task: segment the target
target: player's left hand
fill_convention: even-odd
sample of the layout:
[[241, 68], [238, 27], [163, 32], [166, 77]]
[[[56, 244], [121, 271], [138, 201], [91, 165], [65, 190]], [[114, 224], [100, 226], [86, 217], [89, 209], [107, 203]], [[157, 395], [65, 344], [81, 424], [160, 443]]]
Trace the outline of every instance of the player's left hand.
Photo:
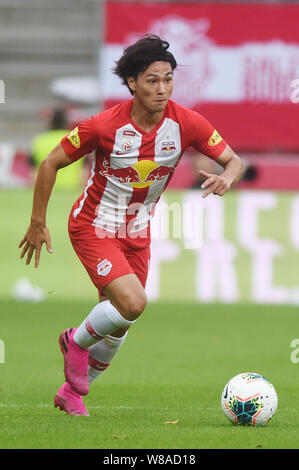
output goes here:
[[45, 243], [49, 253], [54, 253], [51, 244], [50, 235], [49, 231], [47, 227], [42, 225], [31, 223], [25, 235], [19, 244], [19, 248], [23, 248], [20, 256], [21, 260], [27, 252], [26, 266], [30, 264], [32, 257], [35, 251], [35, 265], [36, 269], [39, 266], [41, 250], [43, 244]]
[[203, 198], [207, 197], [208, 195], [212, 193], [216, 195], [222, 196], [231, 188], [231, 184], [232, 184], [225, 176], [221, 175], [211, 174], [206, 172], [200, 169], [199, 174], [205, 178], [207, 178], [201, 186], [202, 189], [206, 189], [204, 193], [202, 195]]

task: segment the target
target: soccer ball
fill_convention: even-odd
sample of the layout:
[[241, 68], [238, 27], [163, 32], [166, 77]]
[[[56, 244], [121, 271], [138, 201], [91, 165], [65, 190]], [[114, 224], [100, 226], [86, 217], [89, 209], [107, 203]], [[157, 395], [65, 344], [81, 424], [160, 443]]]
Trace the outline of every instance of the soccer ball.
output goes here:
[[226, 385], [221, 396], [221, 403], [223, 411], [229, 420], [235, 424], [240, 425], [265, 426], [274, 415], [276, 411], [278, 403], [278, 398], [274, 387], [269, 380], [259, 374], [246, 372], [239, 374], [231, 379]]

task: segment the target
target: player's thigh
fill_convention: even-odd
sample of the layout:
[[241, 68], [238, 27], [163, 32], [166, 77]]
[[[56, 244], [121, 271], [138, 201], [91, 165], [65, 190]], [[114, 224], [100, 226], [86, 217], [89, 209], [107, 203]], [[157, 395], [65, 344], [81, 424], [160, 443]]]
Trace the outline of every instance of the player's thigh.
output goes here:
[[128, 250], [126, 253], [126, 258], [129, 264], [141, 283], [144, 289], [145, 289], [148, 274], [150, 258], [150, 246], [146, 246], [145, 248], [133, 250]]
[[113, 238], [99, 238], [92, 230], [74, 232], [69, 234], [75, 251], [85, 267], [92, 281], [97, 288], [101, 297], [103, 295], [107, 297], [124, 317], [129, 320], [135, 320], [142, 312], [146, 305], [146, 295], [144, 290], [145, 278], [147, 275], [147, 264], [142, 261], [142, 250], [136, 250], [138, 255], [134, 255], [135, 249], [126, 249], [126, 246], [119, 241]]
[[108, 289], [111, 300], [119, 311], [127, 317], [128, 313], [133, 318], [138, 316], [144, 310], [146, 303], [145, 287], [148, 274], [150, 254], [150, 247], [147, 246], [141, 249], [126, 248], [124, 253], [127, 261], [136, 276], [132, 275], [122, 276], [110, 283], [106, 290]]
[[129, 321], [134, 321], [145, 309], [147, 301], [145, 291], [140, 281], [136, 275], [135, 273], [123, 275], [115, 279], [103, 288], [103, 294], [107, 297], [119, 312]]
[[104, 295], [102, 290], [114, 280], [124, 275], [135, 273], [127, 260], [122, 248], [118, 242], [112, 238], [100, 238], [95, 235], [94, 231], [88, 229], [74, 233], [70, 233], [71, 242], [78, 256], [88, 273], [92, 282], [98, 290], [100, 296]]

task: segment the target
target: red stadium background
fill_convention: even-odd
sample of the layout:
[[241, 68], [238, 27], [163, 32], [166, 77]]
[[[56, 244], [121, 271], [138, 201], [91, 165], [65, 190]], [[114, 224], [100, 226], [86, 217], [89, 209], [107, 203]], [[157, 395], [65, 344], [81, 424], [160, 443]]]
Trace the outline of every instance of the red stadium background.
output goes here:
[[263, 4], [198, 4], [119, 2], [107, 2], [105, 6], [106, 27], [101, 57], [100, 73], [105, 107], [109, 106], [131, 97], [125, 87], [120, 85], [119, 78], [111, 75], [111, 69], [124, 48], [145, 33], [156, 33], [170, 42], [170, 49], [174, 54], [179, 65], [176, 75], [176, 84], [173, 99], [201, 113], [208, 118], [237, 152], [282, 152], [295, 153], [299, 147], [298, 131], [299, 111], [299, 104], [292, 102], [292, 83], [299, 75], [299, 5]]

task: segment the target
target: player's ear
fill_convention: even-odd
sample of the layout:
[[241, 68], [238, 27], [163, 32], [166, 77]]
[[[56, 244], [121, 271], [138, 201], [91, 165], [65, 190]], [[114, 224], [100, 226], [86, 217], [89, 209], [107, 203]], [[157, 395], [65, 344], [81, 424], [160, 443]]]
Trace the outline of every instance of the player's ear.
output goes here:
[[127, 82], [130, 89], [133, 94], [136, 90], [136, 79], [135, 81], [134, 77], [128, 77]]

